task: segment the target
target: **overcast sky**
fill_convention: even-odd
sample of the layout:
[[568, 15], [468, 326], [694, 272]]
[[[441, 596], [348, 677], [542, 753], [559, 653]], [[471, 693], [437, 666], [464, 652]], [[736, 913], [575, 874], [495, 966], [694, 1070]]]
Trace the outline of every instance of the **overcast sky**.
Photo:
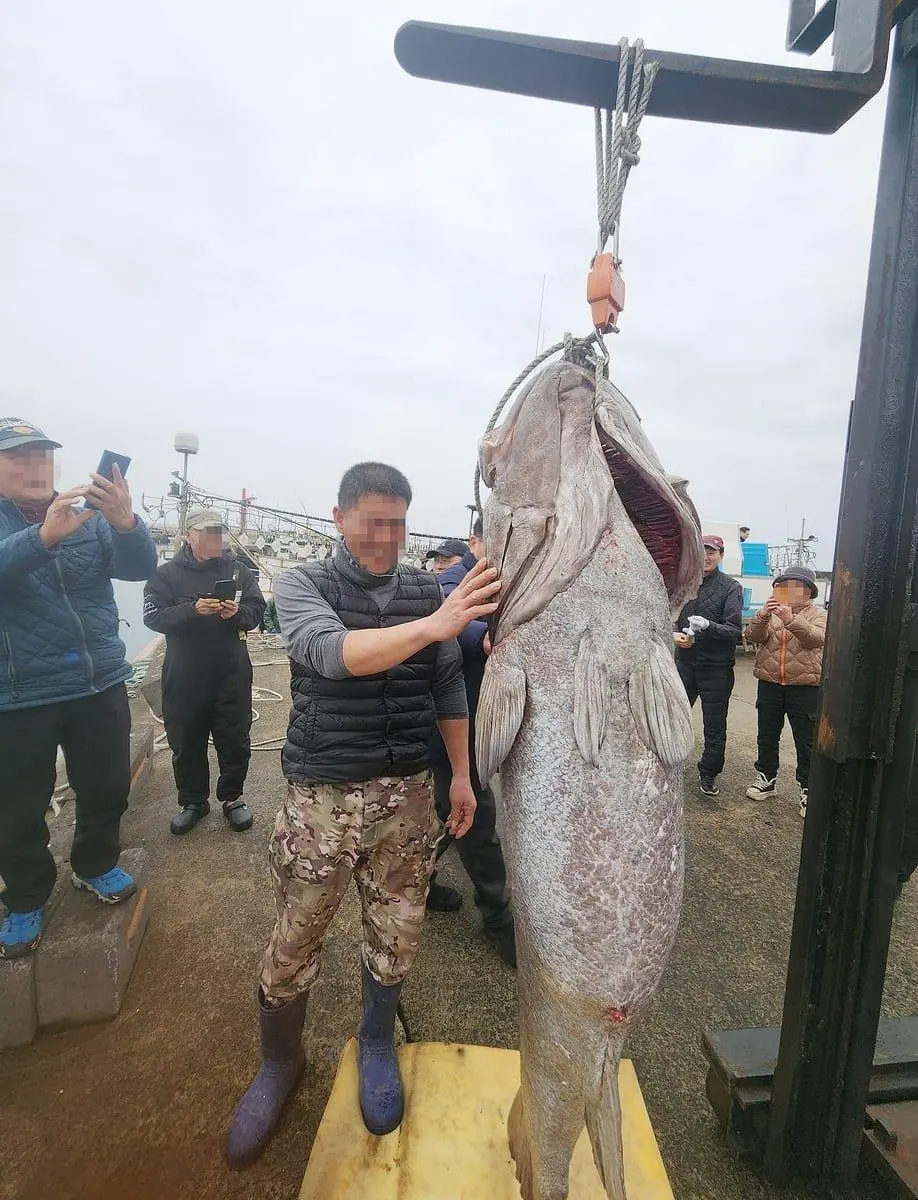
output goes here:
[[[63, 443], [61, 487], [82, 481], [104, 447], [131, 455], [134, 494], [167, 490], [176, 429], [193, 429], [202, 443], [192, 478], [212, 490], [236, 497], [245, 486], [263, 503], [327, 514], [343, 469], [362, 457], [388, 460], [406, 471], [415, 489], [412, 526], [437, 533], [464, 533], [478, 438], [504, 388], [535, 352], [541, 279], [547, 277], [543, 321], [546, 340], [589, 329], [583, 282], [596, 235], [591, 111], [417, 80], [401, 71], [391, 47], [400, 23], [418, 18], [604, 41], [643, 36], [649, 47], [806, 65], [783, 51], [786, 6], [771, 0], [619, 0], [613, 7], [594, 0], [421, 0], [320, 5], [303, 0], [161, 0], [155, 5], [31, 1], [4, 7], [0, 33], [0, 412], [32, 419]], [[613, 377], [634, 403], [667, 469], [687, 475], [702, 519], [747, 522], [754, 540], [782, 541], [804, 515], [820, 539], [819, 565], [831, 561], [847, 416], [855, 375], [883, 109], [878, 99], [832, 139], [646, 119], [642, 155], [625, 194], [622, 241], [629, 300], [614, 347]]]

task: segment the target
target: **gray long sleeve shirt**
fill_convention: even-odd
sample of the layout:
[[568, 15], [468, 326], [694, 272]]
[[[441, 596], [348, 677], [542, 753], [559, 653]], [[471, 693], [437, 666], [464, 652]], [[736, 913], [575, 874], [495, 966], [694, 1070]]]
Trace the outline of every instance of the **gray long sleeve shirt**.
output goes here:
[[[327, 602], [304, 570], [294, 569], [284, 573], [276, 580], [273, 591], [282, 638], [289, 657], [306, 665], [325, 678], [338, 680], [352, 677], [344, 662], [343, 645], [348, 631], [333, 607]], [[435, 677], [431, 687], [437, 720], [467, 718], [468, 711], [462, 665], [462, 655], [455, 638], [439, 643]], [[348, 579], [362, 587], [383, 612], [397, 590], [399, 566], [393, 575], [381, 580], [362, 571], [340, 546], [336, 552], [335, 565], [346, 570]]]

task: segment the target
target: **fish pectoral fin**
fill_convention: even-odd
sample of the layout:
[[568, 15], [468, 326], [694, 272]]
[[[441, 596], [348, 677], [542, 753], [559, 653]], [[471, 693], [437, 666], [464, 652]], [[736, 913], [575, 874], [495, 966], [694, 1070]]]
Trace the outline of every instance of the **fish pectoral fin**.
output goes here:
[[599, 758], [607, 727], [611, 699], [608, 667], [598, 653], [588, 629], [581, 638], [574, 673], [574, 704], [573, 709], [575, 738], [583, 759], [594, 766], [599, 766]]
[[512, 747], [522, 723], [526, 696], [526, 676], [522, 668], [503, 661], [495, 654], [489, 659], [478, 703], [476, 725], [476, 746], [479, 777], [484, 785], [497, 773]]
[[692, 752], [694, 741], [690, 705], [670, 651], [659, 640], [653, 639], [649, 656], [634, 671], [629, 678], [627, 687], [630, 709], [640, 738], [666, 766], [682, 766]]

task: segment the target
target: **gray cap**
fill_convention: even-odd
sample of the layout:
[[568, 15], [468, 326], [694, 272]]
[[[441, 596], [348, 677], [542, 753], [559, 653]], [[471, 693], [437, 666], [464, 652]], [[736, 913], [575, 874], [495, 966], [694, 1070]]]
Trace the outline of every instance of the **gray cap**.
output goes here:
[[785, 582], [795, 581], [803, 583], [809, 587], [813, 598], [818, 597], [818, 589], [815, 572], [811, 568], [804, 566], [793, 566], [784, 571], [774, 579], [775, 586]]
[[200, 531], [212, 529], [218, 529], [222, 530], [226, 528], [226, 523], [222, 514], [217, 510], [212, 508], [194, 507], [188, 511], [186, 522], [186, 531]]
[[60, 444], [47, 437], [40, 429], [29, 422], [17, 417], [0, 418], [0, 451], [10, 450], [31, 444], [42, 444], [51, 448], [60, 448]]

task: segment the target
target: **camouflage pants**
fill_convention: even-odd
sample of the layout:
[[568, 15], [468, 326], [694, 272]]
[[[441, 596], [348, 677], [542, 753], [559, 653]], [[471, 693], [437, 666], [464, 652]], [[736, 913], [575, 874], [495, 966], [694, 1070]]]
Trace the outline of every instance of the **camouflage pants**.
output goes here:
[[325, 934], [354, 876], [361, 900], [364, 936], [363, 955], [371, 974], [386, 987], [404, 980], [418, 949], [430, 878], [443, 829], [434, 808], [430, 774], [426, 773], [408, 778], [382, 778], [359, 784], [289, 785], [269, 843], [269, 859], [278, 917], [262, 964], [260, 981], [267, 1004], [278, 1006], [309, 990], [319, 974], [321, 949]]

